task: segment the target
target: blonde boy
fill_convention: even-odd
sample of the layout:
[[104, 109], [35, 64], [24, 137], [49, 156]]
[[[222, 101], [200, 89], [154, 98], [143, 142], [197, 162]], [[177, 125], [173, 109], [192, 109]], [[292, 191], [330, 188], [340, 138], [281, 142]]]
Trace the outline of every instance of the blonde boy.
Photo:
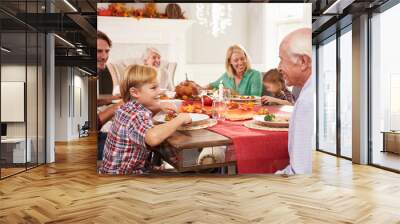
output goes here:
[[121, 95], [125, 104], [120, 107], [116, 113], [105, 144], [102, 164], [99, 169], [99, 173], [104, 174], [140, 174], [147, 171], [145, 165], [149, 152], [148, 146], [153, 147], [158, 145], [175, 132], [178, 127], [191, 122], [191, 118], [189, 114], [181, 113], [174, 119], [166, 123], [160, 125], [154, 126], [152, 120], [152, 111], [160, 110], [160, 103], [159, 98], [161, 91], [157, 82], [157, 74], [156, 70], [150, 67], [137, 65], [128, 66], [120, 85]]

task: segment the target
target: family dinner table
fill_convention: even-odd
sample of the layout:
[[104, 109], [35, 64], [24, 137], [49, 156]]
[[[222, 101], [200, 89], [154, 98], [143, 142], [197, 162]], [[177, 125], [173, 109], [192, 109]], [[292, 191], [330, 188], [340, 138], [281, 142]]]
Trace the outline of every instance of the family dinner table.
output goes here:
[[[288, 134], [287, 130], [280, 131], [262, 130], [251, 129], [243, 125], [244, 121], [236, 121], [220, 120], [216, 125], [205, 129], [184, 131], [177, 131], [164, 142], [161, 152], [163, 159], [173, 166], [178, 172], [197, 171], [213, 168], [227, 168], [228, 174], [269, 173], [273, 173], [286, 167], [289, 163], [288, 146]], [[225, 146], [226, 148], [224, 161], [210, 164], [198, 164], [198, 158], [202, 149], [209, 147], [220, 147]], [[277, 114], [291, 114], [282, 110], [283, 106], [262, 106], [271, 112]]]

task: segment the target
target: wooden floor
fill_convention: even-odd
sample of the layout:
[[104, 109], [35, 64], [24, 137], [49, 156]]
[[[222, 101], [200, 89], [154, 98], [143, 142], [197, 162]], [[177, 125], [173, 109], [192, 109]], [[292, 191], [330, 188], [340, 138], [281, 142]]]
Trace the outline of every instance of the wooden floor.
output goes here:
[[386, 152], [374, 151], [373, 157], [372, 159], [374, 164], [375, 164], [393, 169], [398, 170], [400, 170], [400, 155], [390, 152]]
[[0, 181], [0, 223], [172, 223], [374, 223], [400, 223], [400, 175], [372, 167], [353, 165], [349, 161], [337, 158], [321, 153], [314, 153], [314, 172], [312, 176], [296, 176], [288, 178], [271, 175], [252, 175], [228, 177], [102, 177], [96, 176], [96, 147], [94, 138], [86, 138], [80, 141], [57, 145], [55, 164], [40, 167]]
[[26, 170], [25, 167], [21, 168], [17, 167], [19, 168], [0, 168], [1, 170], [1, 176], [2, 178], [5, 177], [21, 172]]

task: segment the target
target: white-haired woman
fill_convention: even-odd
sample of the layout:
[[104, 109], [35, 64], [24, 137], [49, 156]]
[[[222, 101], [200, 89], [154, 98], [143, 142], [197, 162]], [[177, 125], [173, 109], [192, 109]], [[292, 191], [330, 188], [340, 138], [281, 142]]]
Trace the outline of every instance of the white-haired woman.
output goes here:
[[221, 80], [225, 88], [231, 89], [235, 93], [240, 95], [257, 96], [261, 96], [263, 92], [263, 87], [262, 80], [260, 72], [251, 68], [250, 59], [244, 48], [238, 45], [233, 45], [228, 48], [226, 56], [225, 64], [226, 72], [217, 80], [209, 84], [207, 88], [217, 88]]
[[143, 55], [142, 54], [143, 65], [151, 66], [152, 67], [156, 69], [158, 74], [157, 78], [158, 78], [160, 88], [162, 89], [169, 90], [174, 90], [173, 77], [173, 73], [175, 69], [173, 68], [168, 68], [169, 64], [163, 64], [163, 66], [161, 66], [161, 55], [159, 51], [157, 49], [153, 48], [147, 48]]
[[153, 48], [147, 48], [143, 55], [142, 54], [143, 64], [145, 65], [153, 67], [156, 69], [158, 69], [160, 66], [161, 55], [159, 51], [157, 49]]

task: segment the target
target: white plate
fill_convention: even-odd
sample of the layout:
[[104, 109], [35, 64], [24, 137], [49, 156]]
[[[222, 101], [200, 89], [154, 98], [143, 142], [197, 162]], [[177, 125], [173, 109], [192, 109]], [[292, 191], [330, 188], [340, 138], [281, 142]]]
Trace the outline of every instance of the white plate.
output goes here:
[[258, 123], [258, 124], [267, 126], [272, 127], [287, 127], [289, 126], [289, 122], [287, 121], [285, 117], [282, 117], [278, 115], [274, 115], [276, 116], [275, 121], [264, 121], [265, 115], [257, 115], [252, 118]]
[[165, 103], [163, 102], [175, 104], [176, 106], [177, 111], [179, 108], [180, 108], [183, 101], [184, 100], [178, 99], [171, 99], [167, 100], [160, 100], [160, 103]]
[[248, 98], [242, 99], [239, 97], [231, 97], [230, 100], [235, 101], [256, 101], [261, 100], [261, 97], [257, 96], [253, 96], [255, 97], [252, 99]]
[[287, 113], [292, 113], [294, 108], [294, 106], [284, 105], [286, 106], [282, 106], [280, 109], [280, 111], [289, 112]]
[[119, 100], [112, 100], [112, 103], [115, 104], [116, 104], [122, 101], [122, 99], [117, 99]]
[[[195, 123], [205, 121], [209, 119], [209, 116], [204, 114], [194, 113], [189, 113], [192, 119], [192, 123]], [[166, 114], [163, 112], [159, 112], [159, 113], [155, 115], [153, 119], [157, 122], [161, 123], [165, 123], [165, 118]]]

